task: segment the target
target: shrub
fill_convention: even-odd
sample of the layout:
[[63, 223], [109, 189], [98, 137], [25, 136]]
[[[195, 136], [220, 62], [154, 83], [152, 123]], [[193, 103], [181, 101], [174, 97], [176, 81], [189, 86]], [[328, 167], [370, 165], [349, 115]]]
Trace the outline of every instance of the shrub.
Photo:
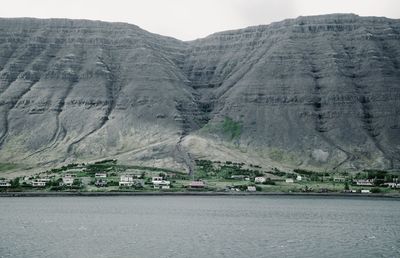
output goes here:
[[381, 193], [381, 189], [377, 187], [375, 187], [370, 190], [372, 194], [373, 193]]

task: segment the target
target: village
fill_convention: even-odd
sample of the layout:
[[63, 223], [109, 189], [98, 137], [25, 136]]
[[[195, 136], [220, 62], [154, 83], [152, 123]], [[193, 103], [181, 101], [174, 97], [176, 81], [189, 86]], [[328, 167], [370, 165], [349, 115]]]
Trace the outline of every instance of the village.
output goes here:
[[193, 176], [182, 172], [158, 168], [122, 165], [117, 164], [117, 160], [105, 160], [89, 164], [71, 164], [39, 173], [33, 176], [28, 176], [11, 179], [0, 179], [0, 191], [23, 191], [32, 192], [36, 191], [55, 192], [150, 192], [158, 191], [169, 192], [203, 191], [214, 192], [308, 192], [326, 193], [330, 192], [351, 193], [400, 193], [399, 175], [384, 171], [374, 170], [355, 173], [342, 172], [338, 173], [317, 172], [299, 169], [295, 169], [291, 172], [284, 172], [277, 169], [265, 171], [259, 166], [250, 164], [202, 160], [196, 160], [196, 170]]

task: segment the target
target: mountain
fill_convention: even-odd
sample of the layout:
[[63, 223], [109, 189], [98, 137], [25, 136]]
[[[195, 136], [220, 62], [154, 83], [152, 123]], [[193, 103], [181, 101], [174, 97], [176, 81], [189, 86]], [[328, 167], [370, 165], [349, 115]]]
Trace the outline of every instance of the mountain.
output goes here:
[[377, 17], [361, 17], [351, 14], [333, 14], [320, 16], [301, 17], [271, 24], [213, 34], [205, 38], [187, 42], [150, 33], [130, 24], [82, 20], [17, 18], [0, 20], [0, 162], [7, 162], [39, 165], [89, 161], [116, 157], [121, 163], [163, 167], [192, 171], [194, 159], [204, 159], [243, 162], [260, 165], [264, 168], [357, 169], [367, 168], [382, 169], [400, 169], [400, 20]]

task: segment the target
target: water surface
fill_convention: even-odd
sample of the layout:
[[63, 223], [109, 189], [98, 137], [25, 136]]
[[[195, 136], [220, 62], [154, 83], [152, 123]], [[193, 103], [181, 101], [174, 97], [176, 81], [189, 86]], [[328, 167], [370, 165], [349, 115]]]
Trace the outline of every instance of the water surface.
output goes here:
[[365, 198], [329, 198], [307, 197], [267, 196], [216, 197], [212, 196], [120, 196], [118, 197], [54, 197], [0, 198], [0, 257], [135, 257], [139, 258], [154, 257], [328, 257], [400, 257], [400, 202], [396, 200]]

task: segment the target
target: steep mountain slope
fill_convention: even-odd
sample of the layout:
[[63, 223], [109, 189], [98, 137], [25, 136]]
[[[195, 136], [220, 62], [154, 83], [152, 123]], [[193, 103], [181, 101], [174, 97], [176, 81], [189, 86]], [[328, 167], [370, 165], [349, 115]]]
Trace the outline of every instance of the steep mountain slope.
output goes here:
[[[1, 82], [0, 89], [1, 117], [0, 138], [2, 160], [17, 161], [28, 158], [35, 162], [42, 162], [97, 158], [131, 150], [156, 143], [164, 143], [169, 152], [176, 153], [175, 147], [183, 129], [179, 107], [191, 110], [192, 100], [191, 89], [185, 86], [185, 77], [175, 64], [181, 62], [184, 57], [180, 50], [186, 46], [177, 40], [150, 34], [132, 25], [85, 21], [20, 19], [4, 19], [0, 21], [1, 35], [0, 48]], [[184, 120], [191, 124], [191, 117]], [[152, 160], [157, 154], [150, 154]]]
[[265, 168], [274, 166], [332, 168], [400, 168], [400, 21], [391, 19], [350, 15], [326, 15], [300, 18], [267, 25], [213, 34], [206, 38], [190, 42], [184, 42], [146, 32], [133, 25], [81, 20], [0, 19], [0, 160], [4, 162], [19, 162], [38, 164], [93, 160], [112, 156], [124, 162], [191, 170], [194, 158], [244, 161], [260, 164]]
[[400, 58], [400, 22], [383, 18], [361, 18], [355, 15], [327, 15], [325, 16], [303, 17], [266, 26], [251, 27], [243, 30], [218, 33], [192, 43], [188, 59], [184, 69], [193, 86], [202, 92], [203, 100], [208, 101], [213, 108], [210, 116], [212, 124], [219, 124], [224, 117], [230, 117], [242, 124], [243, 129], [237, 144], [241, 146], [250, 146], [261, 151], [267, 150], [267, 156], [281, 162], [297, 165], [305, 164], [319, 166], [329, 163], [332, 168], [344, 165], [358, 167], [380, 166], [385, 167], [398, 167], [400, 155], [399, 128], [400, 70], [399, 66]]

